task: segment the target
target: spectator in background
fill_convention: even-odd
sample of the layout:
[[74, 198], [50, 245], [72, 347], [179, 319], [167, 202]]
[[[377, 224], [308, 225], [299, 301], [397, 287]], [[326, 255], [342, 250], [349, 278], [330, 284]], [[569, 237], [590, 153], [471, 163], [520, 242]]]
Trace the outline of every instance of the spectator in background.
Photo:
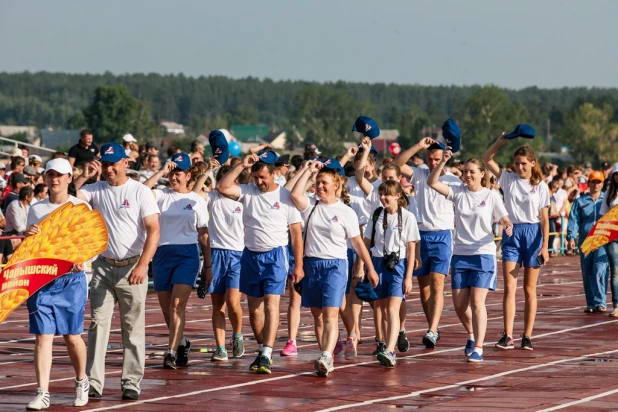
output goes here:
[[158, 155], [148, 154], [144, 164], [145, 168], [142, 172], [140, 179], [141, 182], [144, 182], [158, 172], [160, 168], [160, 160]]
[[6, 166], [4, 162], [0, 162], [0, 190], [2, 190], [2, 191], [7, 187], [7, 183], [5, 179]]
[[80, 132], [80, 138], [77, 144], [70, 148], [68, 154], [68, 159], [71, 166], [75, 166], [83, 163], [87, 163], [93, 161], [99, 153], [99, 148], [93, 143], [93, 135], [91, 131], [87, 129], [85, 129]]
[[13, 173], [23, 173], [23, 170], [25, 166], [25, 160], [23, 157], [19, 156], [12, 156], [11, 158], [10, 169], [7, 173], [6, 171], [6, 176], [10, 176]]
[[35, 180], [36, 182], [37, 175], [37, 171], [31, 166], [25, 166], [22, 173], [24, 176], [34, 182]]
[[196, 163], [193, 160], [194, 156], [200, 159], [196, 161], [203, 161], [205, 150], [205, 145], [202, 141], [198, 140], [194, 140], [191, 145], [191, 152], [190, 157], [192, 161], [192, 163]]
[[174, 146], [170, 146], [167, 150], [167, 157], [166, 162], [172, 161], [171, 160], [172, 156], [177, 153], [180, 153], [181, 151], [178, 147]]
[[607, 162], [603, 162], [601, 165], [601, 172], [604, 174], [605, 178], [603, 185], [602, 192], [606, 192], [609, 187], [610, 179], [611, 178], [612, 164], [611, 164]]
[[275, 164], [275, 181], [279, 186], [284, 187], [286, 183], [286, 179], [285, 177], [289, 169], [289, 164], [290, 156], [287, 154], [279, 157], [278, 161]]
[[48, 198], [48, 188], [46, 184], [44, 183], [40, 183], [35, 186], [34, 191], [34, 196], [31, 202], [31, 205]]
[[28, 164], [29, 153], [29, 149], [27, 146], [23, 145], [18, 145], [18, 150], [19, 148], [21, 152], [20, 156], [24, 158], [26, 160], [26, 164]]
[[28, 159], [28, 165], [32, 166], [35, 170], [40, 173], [44, 172], [44, 168], [41, 172], [37, 170], [42, 166], [42, 160], [40, 156], [36, 155], [30, 155]]
[[52, 159], [61, 158], [66, 159], [67, 157], [67, 155], [65, 153], [57, 151], [52, 155]]
[[303, 160], [308, 160], [318, 156], [322, 153], [319, 151], [316, 145], [312, 143], [305, 145], [305, 150], [303, 156]]
[[18, 173], [14, 173], [9, 179], [9, 186], [6, 188], [10, 189], [9, 193], [5, 196], [1, 208], [4, 213], [10, 204], [10, 203], [19, 198], [19, 193], [22, 188], [27, 186], [32, 182], [23, 175], [24, 174]]
[[34, 196], [32, 188], [26, 186], [21, 188], [19, 191], [18, 199], [11, 202], [8, 206], [5, 213], [6, 223], [4, 235], [11, 236], [13, 235], [22, 236], [26, 228], [28, 212], [30, 208], [30, 203]]
[[155, 142], [151, 141], [150, 141], [146, 143], [146, 153], [149, 155], [157, 155], [159, 154], [159, 150]]

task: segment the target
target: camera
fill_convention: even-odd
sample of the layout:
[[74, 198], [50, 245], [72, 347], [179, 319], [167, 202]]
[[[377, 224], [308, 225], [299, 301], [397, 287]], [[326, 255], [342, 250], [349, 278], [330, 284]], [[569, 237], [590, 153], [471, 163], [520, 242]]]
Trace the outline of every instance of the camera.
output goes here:
[[388, 271], [394, 271], [400, 259], [399, 252], [392, 252], [390, 253], [385, 253], [383, 258], [383, 262], [385, 267]]
[[203, 299], [205, 298], [208, 291], [207, 286], [206, 288], [205, 282], [201, 281], [198, 283], [197, 294], [198, 298]]

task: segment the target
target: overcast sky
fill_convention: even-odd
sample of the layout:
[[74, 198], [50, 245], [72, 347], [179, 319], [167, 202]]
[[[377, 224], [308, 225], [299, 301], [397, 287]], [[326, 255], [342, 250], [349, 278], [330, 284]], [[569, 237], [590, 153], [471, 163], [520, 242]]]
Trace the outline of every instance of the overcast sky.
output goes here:
[[493, 83], [508, 88], [582, 86], [618, 87], [618, 1], [606, 0], [449, 0], [373, 0], [270, 0], [220, 1], [156, 0], [54, 1], [0, 0], [0, 71], [16, 72], [24, 70], [81, 73], [135, 73], [139, 72], [180, 73], [192, 76], [211, 75], [328, 81], [380, 82], [431, 85], [464, 85]]

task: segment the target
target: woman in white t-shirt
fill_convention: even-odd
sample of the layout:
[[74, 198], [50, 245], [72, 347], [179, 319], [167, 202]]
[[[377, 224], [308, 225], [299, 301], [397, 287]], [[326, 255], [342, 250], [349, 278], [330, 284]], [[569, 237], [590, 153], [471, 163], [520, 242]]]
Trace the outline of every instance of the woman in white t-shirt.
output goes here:
[[[329, 159], [323, 163], [318, 161], [309, 163], [309, 167], [302, 174], [291, 193], [291, 198], [298, 210], [300, 210], [305, 223], [304, 240], [304, 269], [305, 275], [301, 283], [301, 293], [302, 305], [310, 308], [317, 324], [323, 324], [322, 330], [315, 330], [322, 356], [313, 364], [319, 377], [326, 377], [334, 370], [333, 353], [338, 335], [338, 315], [343, 303], [348, 274], [347, 261], [347, 246], [346, 239], [350, 239], [359, 257], [368, 266], [368, 276], [371, 283], [377, 285], [378, 277], [373, 267], [369, 253], [361, 239], [358, 219], [353, 210], [339, 199], [338, 194], [343, 185], [344, 170], [336, 159]], [[317, 174], [315, 201], [311, 201], [305, 193], [307, 182], [313, 174]]]
[[[608, 315], [611, 317], [618, 317], [618, 240], [607, 244], [606, 249], [608, 257], [610, 269], [610, 285], [612, 296], [613, 311]], [[601, 204], [600, 214], [604, 215], [617, 205], [618, 205], [618, 162], [612, 167], [608, 188], [604, 195], [602, 206]]]
[[159, 219], [161, 234], [157, 250], [152, 261], [153, 282], [166, 323], [169, 329], [169, 347], [162, 366], [167, 369], [174, 369], [178, 366], [186, 366], [191, 344], [184, 336], [185, 314], [186, 305], [196, 281], [200, 268], [200, 246], [204, 257], [203, 271], [212, 271], [207, 227], [208, 223], [207, 202], [201, 197], [188, 189], [187, 184], [191, 178], [191, 162], [187, 153], [178, 153], [173, 155], [170, 162], [166, 163], [163, 169], [147, 180], [144, 185], [151, 188], [165, 173], [169, 176], [170, 188], [152, 191], [161, 212]]
[[445, 165], [452, 156], [451, 150], [444, 150], [442, 160], [429, 176], [427, 183], [430, 187], [446, 197], [449, 201], [453, 202], [455, 214], [455, 227], [454, 254], [451, 260], [452, 296], [456, 312], [468, 334], [468, 339], [464, 350], [469, 362], [483, 362], [483, 345], [487, 327], [486, 297], [489, 290], [495, 290], [497, 285], [496, 248], [492, 226], [495, 220], [499, 221], [503, 226], [507, 235], [512, 236], [512, 225], [499, 193], [484, 187], [485, 165], [480, 159], [471, 158], [464, 164], [463, 179], [465, 186], [449, 186], [438, 180]]
[[[373, 219], [366, 226], [364, 237], [365, 245], [370, 248], [373, 264], [380, 277], [379, 285], [374, 288], [377, 295], [382, 318], [386, 320], [386, 328], [383, 332], [385, 348], [377, 353], [378, 361], [385, 366], [394, 366], [396, 362], [395, 346], [397, 342], [400, 328], [400, 311], [402, 300], [412, 289], [412, 273], [420, 261], [416, 255], [417, 244], [420, 238], [416, 217], [405, 208], [406, 204], [405, 194], [399, 181], [388, 181], [382, 183], [379, 188], [380, 200], [383, 206], [375, 223]], [[372, 210], [372, 216], [377, 212]]]
[[503, 274], [505, 284], [504, 299], [504, 332], [496, 347], [500, 349], [514, 349], [513, 330], [516, 308], [517, 275], [520, 267], [524, 266], [524, 286], [525, 296], [524, 319], [524, 334], [522, 335], [521, 348], [525, 350], [533, 350], [531, 337], [537, 310], [536, 286], [541, 266], [549, 261], [548, 245], [549, 237], [549, 226], [548, 211], [550, 203], [549, 190], [545, 182], [533, 149], [528, 146], [520, 146], [513, 155], [515, 172], [502, 171], [493, 159], [496, 152], [510, 140], [503, 133], [484, 155], [483, 159], [488, 169], [498, 178], [498, 182], [503, 191], [506, 209], [513, 224], [513, 235], [504, 234], [502, 246]]

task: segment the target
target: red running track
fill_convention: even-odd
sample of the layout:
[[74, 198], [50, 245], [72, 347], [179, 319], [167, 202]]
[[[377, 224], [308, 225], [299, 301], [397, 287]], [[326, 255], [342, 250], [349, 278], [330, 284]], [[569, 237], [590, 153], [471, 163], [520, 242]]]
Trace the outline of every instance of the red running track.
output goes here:
[[[129, 411], [168, 411], [174, 407], [184, 410], [389, 410], [395, 408], [411, 409], [500, 411], [509, 409], [586, 411], [615, 409], [618, 401], [618, 347], [615, 343], [618, 330], [618, 318], [611, 318], [604, 314], [586, 314], [578, 258], [554, 258], [550, 265], [542, 269], [538, 287], [538, 313], [533, 339], [534, 351], [520, 351], [518, 338], [515, 350], [502, 351], [492, 348], [502, 329], [502, 289], [488, 295], [489, 328], [483, 364], [468, 364], [462, 350], [467, 337], [456, 316], [448, 292], [440, 328], [442, 337], [435, 350], [427, 350], [419, 343], [427, 327], [415, 286], [414, 293], [408, 301], [407, 329], [411, 347], [407, 353], [398, 355], [397, 367], [389, 369], [379, 365], [370, 353], [374, 350], [372, 312], [365, 306], [362, 334], [365, 342], [359, 346], [359, 357], [348, 362], [340, 354], [335, 361], [336, 370], [325, 380], [314, 375], [312, 362], [318, 355], [311, 316], [306, 308], [302, 310], [298, 358], [285, 358], [277, 355], [287, 339], [286, 319], [287, 297], [281, 303], [281, 322], [272, 375], [257, 375], [247, 370], [258, 348], [252, 338], [247, 315], [244, 326], [247, 353], [243, 358], [215, 364], [210, 362], [210, 353], [199, 353], [200, 348], [214, 349], [209, 298], [203, 301], [193, 295], [188, 306], [186, 335], [192, 340], [194, 349], [188, 367], [172, 371], [161, 368], [167, 342], [166, 328], [155, 295], [149, 295], [147, 306], [147, 367], [140, 400], [136, 402], [122, 401], [120, 387], [121, 357], [119, 323], [115, 317], [107, 359], [107, 379], [103, 400], [93, 400], [84, 408], [73, 408], [73, 371], [60, 337], [55, 340], [51, 387], [52, 409], [58, 411], [123, 409]], [[33, 398], [36, 387], [32, 356], [34, 337], [28, 334], [27, 310], [24, 306], [17, 310], [0, 327], [0, 411], [24, 410], [27, 403]], [[515, 334], [522, 334], [523, 292], [520, 279]]]

